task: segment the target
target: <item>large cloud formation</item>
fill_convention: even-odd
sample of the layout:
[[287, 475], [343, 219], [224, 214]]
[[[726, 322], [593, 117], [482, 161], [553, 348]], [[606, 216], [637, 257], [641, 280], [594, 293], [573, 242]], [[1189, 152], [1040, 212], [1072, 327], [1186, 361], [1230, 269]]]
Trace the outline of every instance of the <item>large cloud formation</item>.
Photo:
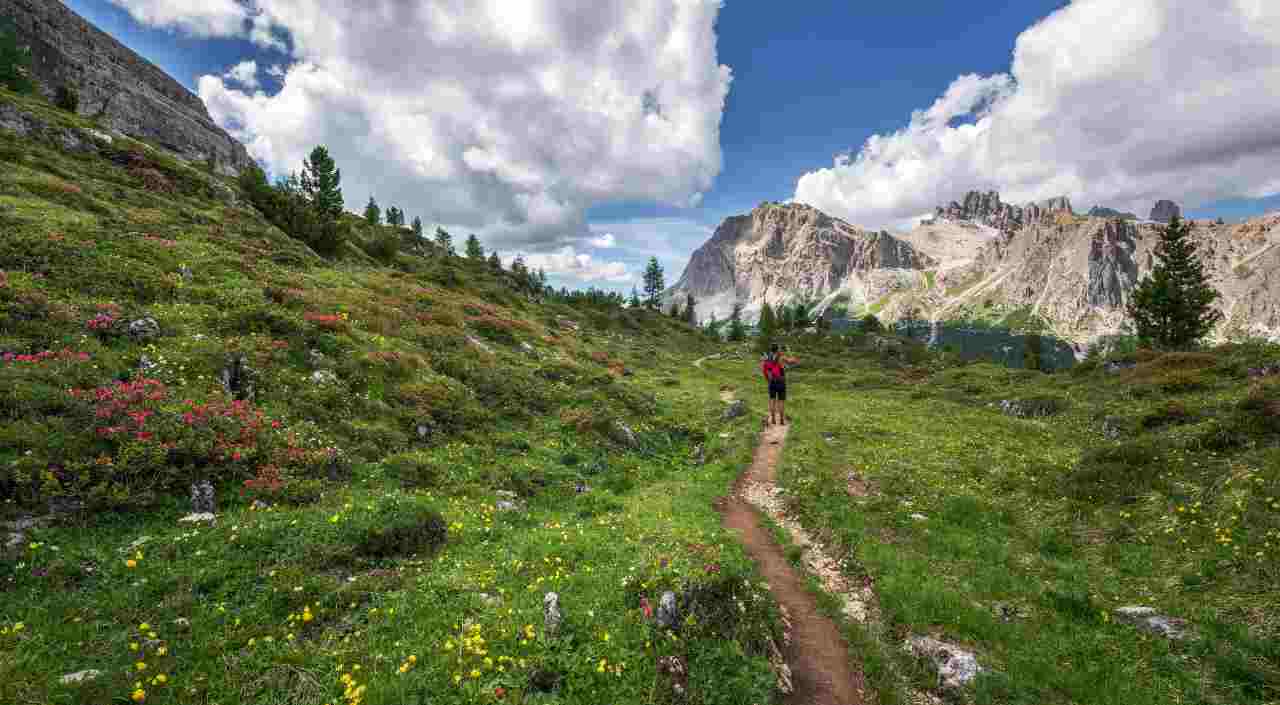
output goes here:
[[218, 0], [241, 9], [240, 21], [232, 30], [205, 17], [201, 4], [175, 0], [114, 0], [141, 21], [249, 38], [264, 46], [286, 45], [289, 58], [281, 89], [272, 96], [221, 76], [201, 76], [197, 87], [213, 118], [246, 143], [253, 155], [278, 174], [296, 170], [313, 145], [327, 144], [342, 169], [348, 209], [361, 209], [369, 195], [463, 235], [473, 232], [505, 251], [547, 252], [546, 265], [564, 264], [566, 273], [599, 272], [616, 279], [616, 268], [581, 265], [576, 249], [566, 258], [562, 248], [590, 247], [585, 210], [608, 202], [645, 202], [679, 206], [695, 206], [721, 169], [720, 124], [731, 71], [717, 62], [715, 26], [720, 0], [657, 0], [640, 4], [624, 0], [365, 0], [256, 0], [252, 4]]
[[1155, 199], [1173, 198], [1191, 207], [1227, 198], [1260, 198], [1280, 191], [1280, 11], [1275, 0], [1077, 0], [1025, 31], [1017, 40], [1011, 75], [960, 76], [930, 108], [914, 113], [908, 126], [894, 134], [871, 136], [858, 154], [837, 156], [834, 166], [802, 175], [794, 199], [870, 227], [898, 227], [971, 189], [999, 189], [1007, 201], [1020, 202], [1067, 194], [1082, 208], [1101, 203], [1146, 215]]

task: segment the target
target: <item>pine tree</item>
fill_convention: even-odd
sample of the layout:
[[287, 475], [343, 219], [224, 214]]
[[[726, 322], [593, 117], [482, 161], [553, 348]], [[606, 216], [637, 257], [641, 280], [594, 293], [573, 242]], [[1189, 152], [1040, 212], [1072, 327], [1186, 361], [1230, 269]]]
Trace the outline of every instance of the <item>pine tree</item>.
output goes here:
[[629, 306], [636, 309], [640, 308], [642, 304], [637, 290], [635, 286], [633, 286], [629, 302]]
[[673, 301], [669, 313], [670, 317], [678, 320], [683, 318], [683, 313], [681, 309], [678, 301]]
[[739, 342], [745, 339], [746, 335], [746, 331], [741, 318], [743, 307], [742, 303], [735, 303], [733, 307], [729, 321], [729, 327], [728, 340], [735, 342]]
[[1197, 256], [1196, 245], [1190, 238], [1191, 228], [1189, 223], [1175, 217], [1162, 231], [1155, 251], [1156, 263], [1150, 275], [1142, 280], [1133, 293], [1126, 311], [1134, 324], [1139, 339], [1162, 349], [1181, 349], [1189, 347], [1206, 337], [1224, 315], [1211, 305], [1221, 296], [1209, 283], [1203, 264]]
[[374, 225], [380, 225], [382, 220], [382, 215], [381, 210], [373, 196], [371, 196], [364, 212], [364, 217], [369, 224]]
[[435, 241], [437, 245], [446, 256], [453, 256], [455, 253], [452, 243], [452, 238], [450, 234], [442, 228], [438, 227], [436, 233]]
[[651, 309], [658, 308], [660, 295], [665, 289], [663, 268], [655, 257], [651, 257], [643, 274], [643, 281], [646, 305]]
[[778, 321], [773, 309], [766, 301], [763, 305], [758, 326], [759, 332], [757, 347], [760, 352], [766, 352], [772, 343], [778, 328]]
[[478, 261], [484, 259], [484, 252], [477, 237], [474, 233], [469, 235], [466, 241], [465, 248], [466, 255], [469, 259]]
[[422, 222], [420, 218], [415, 216], [412, 222], [412, 229], [416, 238], [422, 238], [424, 231]]
[[695, 306], [695, 300], [691, 292], [686, 294], [686, 301], [684, 309], [684, 318], [685, 322], [692, 326], [697, 326], [697, 320]]
[[488, 264], [493, 271], [498, 272], [502, 270], [502, 264], [497, 250], [495, 250], [490, 253], [488, 260]]
[[321, 145], [314, 148], [311, 153], [309, 159], [305, 160], [301, 177], [301, 188], [315, 211], [326, 221], [337, 221], [343, 212], [343, 198], [340, 186], [341, 180], [341, 173], [325, 147]]

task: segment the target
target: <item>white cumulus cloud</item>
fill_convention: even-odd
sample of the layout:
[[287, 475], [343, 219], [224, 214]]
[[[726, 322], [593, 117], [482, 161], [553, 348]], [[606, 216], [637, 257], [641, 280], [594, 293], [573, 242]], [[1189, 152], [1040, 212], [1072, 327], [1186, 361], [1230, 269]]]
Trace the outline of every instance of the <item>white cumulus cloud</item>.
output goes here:
[[252, 60], [247, 60], [239, 63], [227, 71], [223, 76], [223, 78], [239, 84], [245, 88], [251, 90], [255, 90], [260, 86], [257, 77], [258, 68], [256, 62]]
[[1258, 198], [1280, 192], [1280, 100], [1280, 3], [1263, 0], [1077, 0], [1023, 32], [1017, 41], [1010, 75], [961, 75], [930, 108], [914, 112], [908, 125], [895, 133], [870, 137], [857, 155], [840, 155], [832, 166], [802, 175], [794, 199], [871, 228], [898, 225], [975, 189], [999, 189], [1005, 201], [1020, 202], [1067, 194], [1079, 209], [1101, 204], [1146, 214], [1156, 199], [1171, 198], [1191, 207], [1226, 198]]
[[[288, 39], [289, 62], [280, 92], [267, 96], [217, 76], [202, 76], [197, 89], [214, 119], [247, 143], [252, 154], [277, 174], [296, 170], [313, 145], [326, 144], [341, 168], [348, 208], [362, 205], [370, 195], [445, 228], [477, 232], [490, 247], [559, 253], [562, 246], [589, 247], [592, 235], [584, 217], [589, 207], [610, 202], [645, 202], [682, 207], [696, 205], [721, 169], [720, 124], [731, 71], [717, 62], [715, 26], [720, 0], [524, 0], [515, 3], [498, 0], [367, 0], [256, 0], [235, 35], [255, 39], [260, 33]], [[152, 0], [151, 5], [196, 7], [197, 3]]]
[[124, 9], [140, 23], [157, 27], [181, 30], [195, 36], [205, 37], [218, 36], [233, 36], [245, 31], [245, 21], [250, 18], [249, 9], [234, 0], [114, 0], [108, 1]]
[[616, 246], [617, 242], [615, 234], [606, 232], [607, 233], [601, 233], [592, 238], [590, 241], [591, 246], [603, 249], [607, 249]]
[[556, 276], [580, 282], [595, 282], [611, 284], [629, 283], [635, 278], [623, 261], [597, 261], [592, 254], [579, 252], [573, 246], [566, 246], [554, 252], [529, 255], [525, 256], [526, 265], [532, 270], [544, 269], [548, 276]]

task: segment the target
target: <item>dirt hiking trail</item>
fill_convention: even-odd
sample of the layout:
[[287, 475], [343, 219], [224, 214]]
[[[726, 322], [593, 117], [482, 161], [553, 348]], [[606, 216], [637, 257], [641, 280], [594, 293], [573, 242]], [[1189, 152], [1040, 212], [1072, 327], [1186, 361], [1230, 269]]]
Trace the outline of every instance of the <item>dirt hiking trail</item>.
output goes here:
[[789, 426], [766, 426], [751, 465], [736, 482], [732, 492], [721, 505], [724, 527], [739, 533], [743, 543], [778, 603], [785, 608], [791, 624], [790, 643], [781, 650], [791, 670], [793, 690], [783, 701], [788, 705], [861, 705], [864, 699], [865, 682], [862, 673], [850, 663], [847, 644], [836, 624], [819, 612], [816, 599], [807, 591], [804, 579], [788, 562], [770, 530], [761, 524], [757, 511], [745, 496], [746, 488], [755, 483], [772, 483]]

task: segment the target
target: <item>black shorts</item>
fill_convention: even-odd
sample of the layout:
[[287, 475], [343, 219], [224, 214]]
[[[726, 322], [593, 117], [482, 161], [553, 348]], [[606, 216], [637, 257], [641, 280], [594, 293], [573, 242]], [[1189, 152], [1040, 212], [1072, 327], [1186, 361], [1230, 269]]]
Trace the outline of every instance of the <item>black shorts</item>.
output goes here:
[[786, 384], [784, 380], [773, 380], [768, 383], [768, 388], [769, 398], [784, 401], [786, 400]]

